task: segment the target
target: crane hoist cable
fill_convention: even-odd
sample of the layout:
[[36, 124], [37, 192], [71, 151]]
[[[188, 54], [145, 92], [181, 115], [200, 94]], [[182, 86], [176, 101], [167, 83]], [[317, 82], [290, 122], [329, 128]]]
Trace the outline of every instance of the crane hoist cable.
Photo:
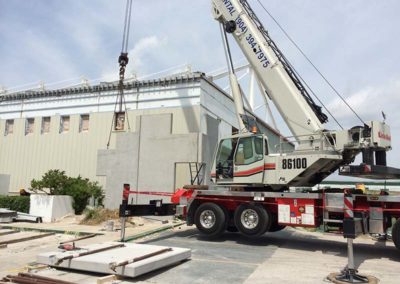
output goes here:
[[[122, 45], [121, 52], [118, 58], [119, 68], [119, 73], [118, 94], [116, 97], [116, 101], [115, 103], [113, 117], [109, 134], [107, 145], [107, 149], [109, 148], [113, 126], [117, 126], [119, 115], [124, 115], [123, 119], [127, 122], [128, 130], [129, 131], [131, 130], [129, 121], [128, 114], [124, 92], [124, 87], [125, 73], [126, 67], [129, 61], [128, 52], [128, 48], [130, 29], [131, 16], [132, 8], [132, 4], [133, 0], [127, 0], [126, 3], [124, 24]], [[116, 110], [118, 106], [118, 111]]]
[[[263, 9], [271, 18], [279, 28], [289, 40], [303, 56], [309, 63], [313, 68], [321, 77], [334, 92], [345, 104], [355, 115], [363, 124], [365, 124], [364, 120], [359, 116], [357, 112], [353, 109], [345, 99], [338, 91], [328, 79], [322, 73], [311, 60], [303, 51], [280, 24], [276, 19], [268, 10], [262, 3], [260, 0], [256, 0]], [[308, 87], [314, 95], [320, 101], [319, 99], [312, 90]], [[341, 126], [336, 120], [331, 113], [331, 115], [337, 123]], [[330, 113], [328, 109], [325, 107], [329, 113]], [[305, 81], [302, 78], [303, 82]]]

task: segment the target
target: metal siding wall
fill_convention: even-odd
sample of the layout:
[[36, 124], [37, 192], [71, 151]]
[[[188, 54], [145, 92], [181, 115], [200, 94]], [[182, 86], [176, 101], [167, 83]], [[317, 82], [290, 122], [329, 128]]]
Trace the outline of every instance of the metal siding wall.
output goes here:
[[[0, 123], [0, 174], [7, 174], [11, 175], [9, 191], [15, 192], [21, 188], [29, 188], [31, 179], [40, 177], [50, 169], [58, 169], [65, 170], [68, 175], [75, 176], [79, 175], [83, 177], [98, 181], [105, 187], [105, 176], [96, 176], [97, 155], [99, 149], [106, 149], [113, 114], [109, 105], [97, 105], [98, 98], [102, 102], [115, 101], [115, 97], [104, 95], [108, 92], [103, 92], [99, 98], [97, 94], [80, 99], [76, 96], [67, 96], [56, 99], [42, 98], [34, 99], [38, 102], [37, 109], [32, 101], [32, 112], [24, 112], [22, 116], [33, 117], [28, 114], [41, 115], [35, 117], [35, 130], [33, 134], [25, 136], [25, 118], [15, 119], [14, 134], [4, 137], [5, 122], [6, 118], [18, 116], [19, 102], [12, 107], [6, 104], [1, 107], [2, 113]], [[139, 93], [129, 93], [126, 97], [132, 100], [140, 99], [135, 103], [128, 104], [130, 125], [132, 133], [136, 131], [137, 117], [141, 115], [163, 114], [168, 113], [172, 114], [172, 134], [202, 133], [207, 135], [207, 115], [216, 119], [220, 119], [218, 138], [231, 134], [232, 125], [237, 125], [233, 101], [205, 80], [199, 82], [186, 83], [181, 86], [149, 87]], [[80, 114], [86, 114], [93, 110], [102, 112], [90, 112], [90, 120], [89, 131], [85, 133], [79, 133]], [[70, 129], [68, 133], [59, 133], [60, 115], [71, 113]], [[51, 133], [41, 134], [41, 122], [42, 116], [51, 116]], [[198, 135], [198, 155], [202, 156], [202, 135]], [[111, 150], [115, 144], [115, 135], [112, 135]], [[91, 105], [83, 107], [78, 104], [86, 104]], [[7, 110], [14, 112], [6, 114]]]
[[[33, 134], [25, 135], [25, 118], [15, 119], [14, 133], [4, 137], [5, 120], [1, 120], [0, 153], [0, 174], [7, 174], [11, 175], [9, 192], [15, 192], [22, 188], [30, 188], [30, 182], [33, 178], [38, 179], [46, 172], [51, 169], [65, 170], [68, 176], [80, 176], [99, 181], [104, 186], [104, 177], [96, 177], [97, 150], [106, 148], [113, 112], [108, 112], [102, 113], [90, 113], [89, 132], [79, 132], [80, 114], [70, 115], [70, 130], [66, 133], [59, 133], [60, 115], [51, 116], [50, 133], [41, 134], [41, 117], [35, 117], [35, 129]], [[172, 133], [181, 134], [199, 131], [199, 106], [187, 108], [167, 108], [129, 111], [128, 115], [132, 132], [136, 131], [136, 117], [145, 114], [173, 113]], [[114, 148], [116, 135], [112, 135], [112, 139], [110, 149]]]

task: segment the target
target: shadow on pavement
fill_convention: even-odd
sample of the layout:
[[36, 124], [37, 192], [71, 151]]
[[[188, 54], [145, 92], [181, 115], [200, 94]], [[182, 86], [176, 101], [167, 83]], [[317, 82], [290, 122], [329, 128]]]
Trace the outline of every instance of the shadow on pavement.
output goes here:
[[[287, 229], [274, 233], [269, 233], [257, 238], [249, 238], [237, 233], [232, 233], [226, 232], [221, 237], [214, 239], [207, 238], [199, 233], [196, 228], [183, 231], [173, 232], [166, 232], [153, 239], [144, 241], [143, 243], [150, 243], [159, 242], [173, 238], [179, 245], [179, 240], [192, 240], [207, 243], [218, 243], [233, 242], [245, 246], [250, 246], [269, 247], [274, 246], [279, 248], [310, 251], [320, 251], [324, 254], [329, 254], [343, 257], [347, 257], [347, 244], [339, 240], [343, 236], [337, 235], [338, 241], [332, 240], [325, 240], [309, 234], [301, 234], [292, 229]], [[378, 259], [383, 257], [393, 261], [400, 261], [400, 251], [393, 246], [389, 246], [384, 242], [377, 242], [374, 244], [367, 244], [355, 243], [354, 247], [355, 265], [357, 269], [365, 260], [372, 259]], [[182, 242], [182, 246], [190, 248], [190, 242]]]

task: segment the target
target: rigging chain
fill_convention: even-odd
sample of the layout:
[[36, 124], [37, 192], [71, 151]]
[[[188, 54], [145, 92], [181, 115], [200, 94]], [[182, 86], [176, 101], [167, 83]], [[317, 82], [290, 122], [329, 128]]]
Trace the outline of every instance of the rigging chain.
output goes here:
[[[133, 0], [127, 0], [126, 2], [125, 15], [125, 19], [124, 24], [122, 45], [121, 52], [118, 58], [119, 68], [119, 74], [118, 93], [115, 104], [114, 108], [114, 112], [108, 139], [107, 145], [107, 149], [109, 148], [111, 137], [111, 135], [114, 123], [117, 124], [117, 106], [119, 106], [118, 110], [118, 114], [124, 113], [124, 118], [127, 123], [129, 132], [131, 130], [129, 121], [128, 114], [125, 97], [124, 96], [124, 87], [125, 73], [126, 67], [129, 61], [128, 52], [127, 50], [128, 48], [130, 28], [132, 5]], [[122, 110], [124, 106], [124, 111]]]

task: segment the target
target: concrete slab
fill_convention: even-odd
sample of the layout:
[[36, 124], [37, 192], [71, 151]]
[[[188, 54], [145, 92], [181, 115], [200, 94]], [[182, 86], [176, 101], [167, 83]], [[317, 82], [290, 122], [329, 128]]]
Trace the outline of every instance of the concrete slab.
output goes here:
[[8, 245], [16, 243], [24, 242], [28, 242], [35, 239], [44, 238], [55, 234], [53, 233], [41, 233], [43, 234], [38, 234], [25, 237], [24, 238], [14, 239], [6, 241], [0, 242], [1, 245], [6, 244]]
[[17, 212], [15, 211], [10, 210], [2, 208], [0, 208], [0, 223], [11, 223], [16, 216], [17, 218]]
[[[178, 263], [191, 257], [191, 250], [186, 248], [169, 247], [152, 245], [129, 243], [125, 243], [123, 247], [104, 251], [70, 259], [57, 264], [57, 260], [64, 257], [86, 251], [91, 251], [123, 243], [115, 242], [107, 242], [100, 244], [93, 244], [82, 247], [82, 250], [76, 251], [61, 251], [41, 253], [37, 257], [37, 262], [53, 266], [91, 272], [109, 274], [114, 274], [127, 277], [134, 277], [165, 267]], [[135, 258], [141, 257], [164, 250], [170, 248], [171, 250], [142, 259], [124, 266], [117, 267], [115, 271], [110, 268], [110, 264], [131, 260]]]
[[30, 238], [34, 238], [43, 234], [39, 232], [17, 232], [19, 233], [7, 234], [0, 236], [0, 243], [15, 242], [16, 240]]
[[15, 233], [19, 232], [18, 231], [10, 229], [0, 229], [0, 236], [7, 235]]
[[74, 214], [74, 209], [73, 211], [72, 205], [73, 201], [71, 196], [52, 195], [38, 194], [32, 194], [30, 197], [30, 210], [29, 214], [31, 215], [38, 216], [42, 217], [43, 222], [52, 222], [67, 215]]
[[[3, 228], [19, 230], [29, 230], [45, 232], [54, 232], [62, 234], [84, 235], [91, 234], [99, 234], [100, 236], [96, 238], [96, 242], [115, 241], [120, 241], [120, 231], [106, 232], [103, 224], [97, 225], [83, 225], [77, 224], [77, 221], [72, 218], [70, 220], [66, 219], [53, 223], [35, 223], [19, 222], [4, 226]], [[167, 226], [160, 221], [150, 220], [138, 217], [135, 217], [130, 220], [136, 224], [134, 225], [128, 225], [125, 232], [126, 239], [130, 240], [136, 238], [136, 236], [142, 236], [162, 228], [171, 228], [175, 225], [180, 223], [174, 223], [173, 217], [169, 217]], [[119, 228], [118, 222], [114, 227]], [[92, 241], [88, 242], [92, 244]]]
[[[225, 233], [219, 238], [211, 240], [201, 236], [196, 228], [191, 227], [178, 231], [172, 232], [167, 231], [147, 239], [144, 243], [166, 246], [175, 245], [193, 249], [191, 260], [164, 272], [146, 274], [135, 279], [138, 283], [172, 283], [176, 284], [193, 283], [212, 283], [225, 284], [247, 283], [251, 284], [278, 283], [326, 283], [325, 277], [333, 272], [339, 272], [347, 263], [347, 247], [346, 240], [341, 236], [316, 233], [287, 228], [279, 232], [268, 233], [256, 239], [243, 237], [240, 233]], [[400, 259], [400, 254], [391, 241], [385, 242], [377, 242], [367, 237], [359, 237], [354, 242], [355, 264], [360, 274], [376, 276], [381, 283], [398, 284], [400, 277], [399, 265]]]
[[[58, 246], [59, 242], [71, 239], [71, 235], [64, 235], [57, 234], [46, 237], [23, 242], [14, 243], [7, 246], [6, 248], [0, 249], [0, 279], [5, 276], [9, 274], [16, 274], [19, 272], [29, 272], [30, 266], [36, 259], [37, 254], [47, 251], [54, 250]], [[8, 236], [15, 236], [19, 234], [12, 234]]]

